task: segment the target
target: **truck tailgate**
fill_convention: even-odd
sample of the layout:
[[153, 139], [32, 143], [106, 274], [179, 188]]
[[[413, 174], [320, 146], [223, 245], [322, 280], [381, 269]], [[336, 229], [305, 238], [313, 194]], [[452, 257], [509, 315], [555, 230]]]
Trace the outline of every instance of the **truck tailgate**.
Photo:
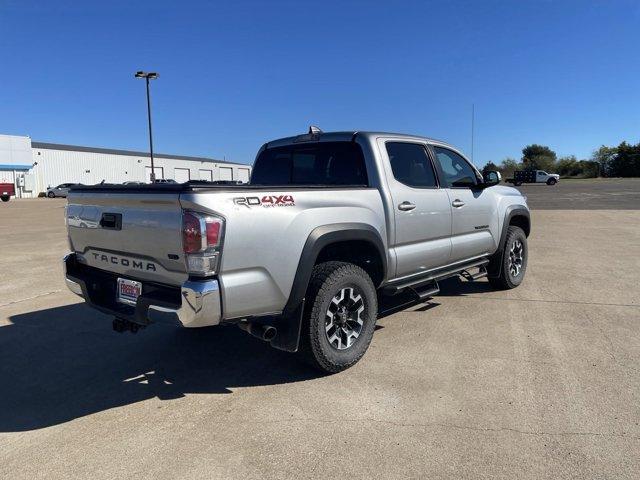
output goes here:
[[66, 215], [71, 249], [78, 254], [78, 261], [89, 266], [119, 274], [124, 277], [180, 286], [188, 277], [183, 253], [181, 233], [182, 211], [178, 192], [147, 192], [143, 193], [82, 191], [69, 194]]

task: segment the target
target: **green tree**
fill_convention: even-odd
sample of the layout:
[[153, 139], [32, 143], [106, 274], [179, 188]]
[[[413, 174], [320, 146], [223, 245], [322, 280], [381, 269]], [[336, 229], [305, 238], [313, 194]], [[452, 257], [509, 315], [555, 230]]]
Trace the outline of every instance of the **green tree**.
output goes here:
[[617, 147], [608, 147], [603, 145], [592, 153], [592, 161], [596, 162], [599, 166], [599, 174], [602, 176], [610, 176], [610, 165], [612, 161], [617, 154]]
[[598, 162], [587, 160], [581, 160], [579, 162], [581, 170], [581, 176], [585, 178], [594, 178], [599, 176], [600, 168]]
[[542, 156], [536, 156], [529, 160], [525, 165], [525, 169], [538, 170], [543, 170], [548, 173], [552, 173], [556, 168], [555, 166], [556, 162], [552, 157], [540, 155]]
[[515, 171], [520, 169], [521, 165], [514, 159], [508, 157], [503, 160], [499, 168], [503, 176], [503, 177], [507, 178], [512, 177]]
[[564, 177], [569, 176], [577, 176], [581, 174], [581, 168], [577, 159], [574, 155], [562, 157], [556, 162], [556, 167], [557, 173]]
[[487, 173], [485, 172], [492, 171], [498, 171], [500, 170], [498, 166], [491, 161], [490, 161], [483, 167], [482, 171], [483, 175]]
[[608, 165], [611, 176], [630, 177], [640, 176], [640, 143], [633, 145], [623, 141], [617, 148], [617, 153], [611, 160]]
[[553, 170], [557, 156], [556, 153], [547, 146], [535, 144], [531, 144], [523, 148], [522, 153], [522, 163], [525, 169], [530, 169]]

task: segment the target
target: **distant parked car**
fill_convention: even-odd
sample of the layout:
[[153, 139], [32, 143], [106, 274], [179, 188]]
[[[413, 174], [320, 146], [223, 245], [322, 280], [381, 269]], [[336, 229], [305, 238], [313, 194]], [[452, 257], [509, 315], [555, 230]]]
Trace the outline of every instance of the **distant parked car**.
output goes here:
[[4, 202], [8, 202], [10, 199], [10, 197], [15, 195], [15, 187], [13, 183], [0, 183], [0, 199]]
[[61, 197], [66, 198], [71, 187], [75, 185], [74, 183], [64, 183], [54, 187], [50, 187], [47, 189], [46, 196], [50, 198]]
[[146, 185], [146, 183], [141, 181], [127, 181], [122, 183], [124, 184], [122, 185]]
[[177, 182], [173, 179], [157, 179], [156, 178], [155, 183], [161, 183], [176, 184]]

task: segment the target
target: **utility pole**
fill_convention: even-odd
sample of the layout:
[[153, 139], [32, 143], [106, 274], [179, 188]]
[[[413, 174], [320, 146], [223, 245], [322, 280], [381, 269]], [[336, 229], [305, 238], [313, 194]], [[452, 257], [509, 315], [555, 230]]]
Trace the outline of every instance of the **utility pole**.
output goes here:
[[146, 82], [146, 88], [147, 108], [148, 118], [149, 140], [150, 150], [151, 170], [150, 179], [151, 183], [155, 183], [156, 178], [155, 177], [153, 150], [152, 125], [151, 113], [150, 90], [150, 80], [157, 79], [159, 76], [159, 74], [155, 72], [151, 72], [147, 73], [142, 71], [137, 71], [134, 78], [145, 78]]
[[474, 134], [475, 112], [475, 106], [473, 102], [472, 104], [471, 121], [471, 160], [473, 165], [475, 166], [474, 157]]

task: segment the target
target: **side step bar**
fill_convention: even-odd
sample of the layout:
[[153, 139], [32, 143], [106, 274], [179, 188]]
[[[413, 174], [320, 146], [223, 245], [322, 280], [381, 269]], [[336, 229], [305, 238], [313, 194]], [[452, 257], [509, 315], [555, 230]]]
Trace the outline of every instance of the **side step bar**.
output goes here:
[[436, 280], [425, 285], [421, 285], [413, 287], [408, 287], [416, 294], [420, 301], [426, 301], [439, 293], [440, 289]]
[[[412, 279], [401, 281], [397, 283], [386, 285], [384, 289], [385, 294], [394, 295], [408, 288], [415, 289], [416, 291], [429, 284], [435, 284], [436, 293], [440, 291], [437, 285], [438, 281], [460, 274], [464, 276], [465, 271], [471, 278], [476, 279], [486, 276], [486, 267], [489, 263], [489, 259], [483, 258], [472, 261], [431, 271]], [[468, 274], [467, 270], [478, 267], [481, 270], [475, 275]]]
[[488, 276], [488, 274], [486, 266], [481, 266], [480, 268], [479, 266], [479, 270], [477, 273], [473, 274], [467, 270], [462, 271], [460, 274], [464, 279], [471, 282]]

